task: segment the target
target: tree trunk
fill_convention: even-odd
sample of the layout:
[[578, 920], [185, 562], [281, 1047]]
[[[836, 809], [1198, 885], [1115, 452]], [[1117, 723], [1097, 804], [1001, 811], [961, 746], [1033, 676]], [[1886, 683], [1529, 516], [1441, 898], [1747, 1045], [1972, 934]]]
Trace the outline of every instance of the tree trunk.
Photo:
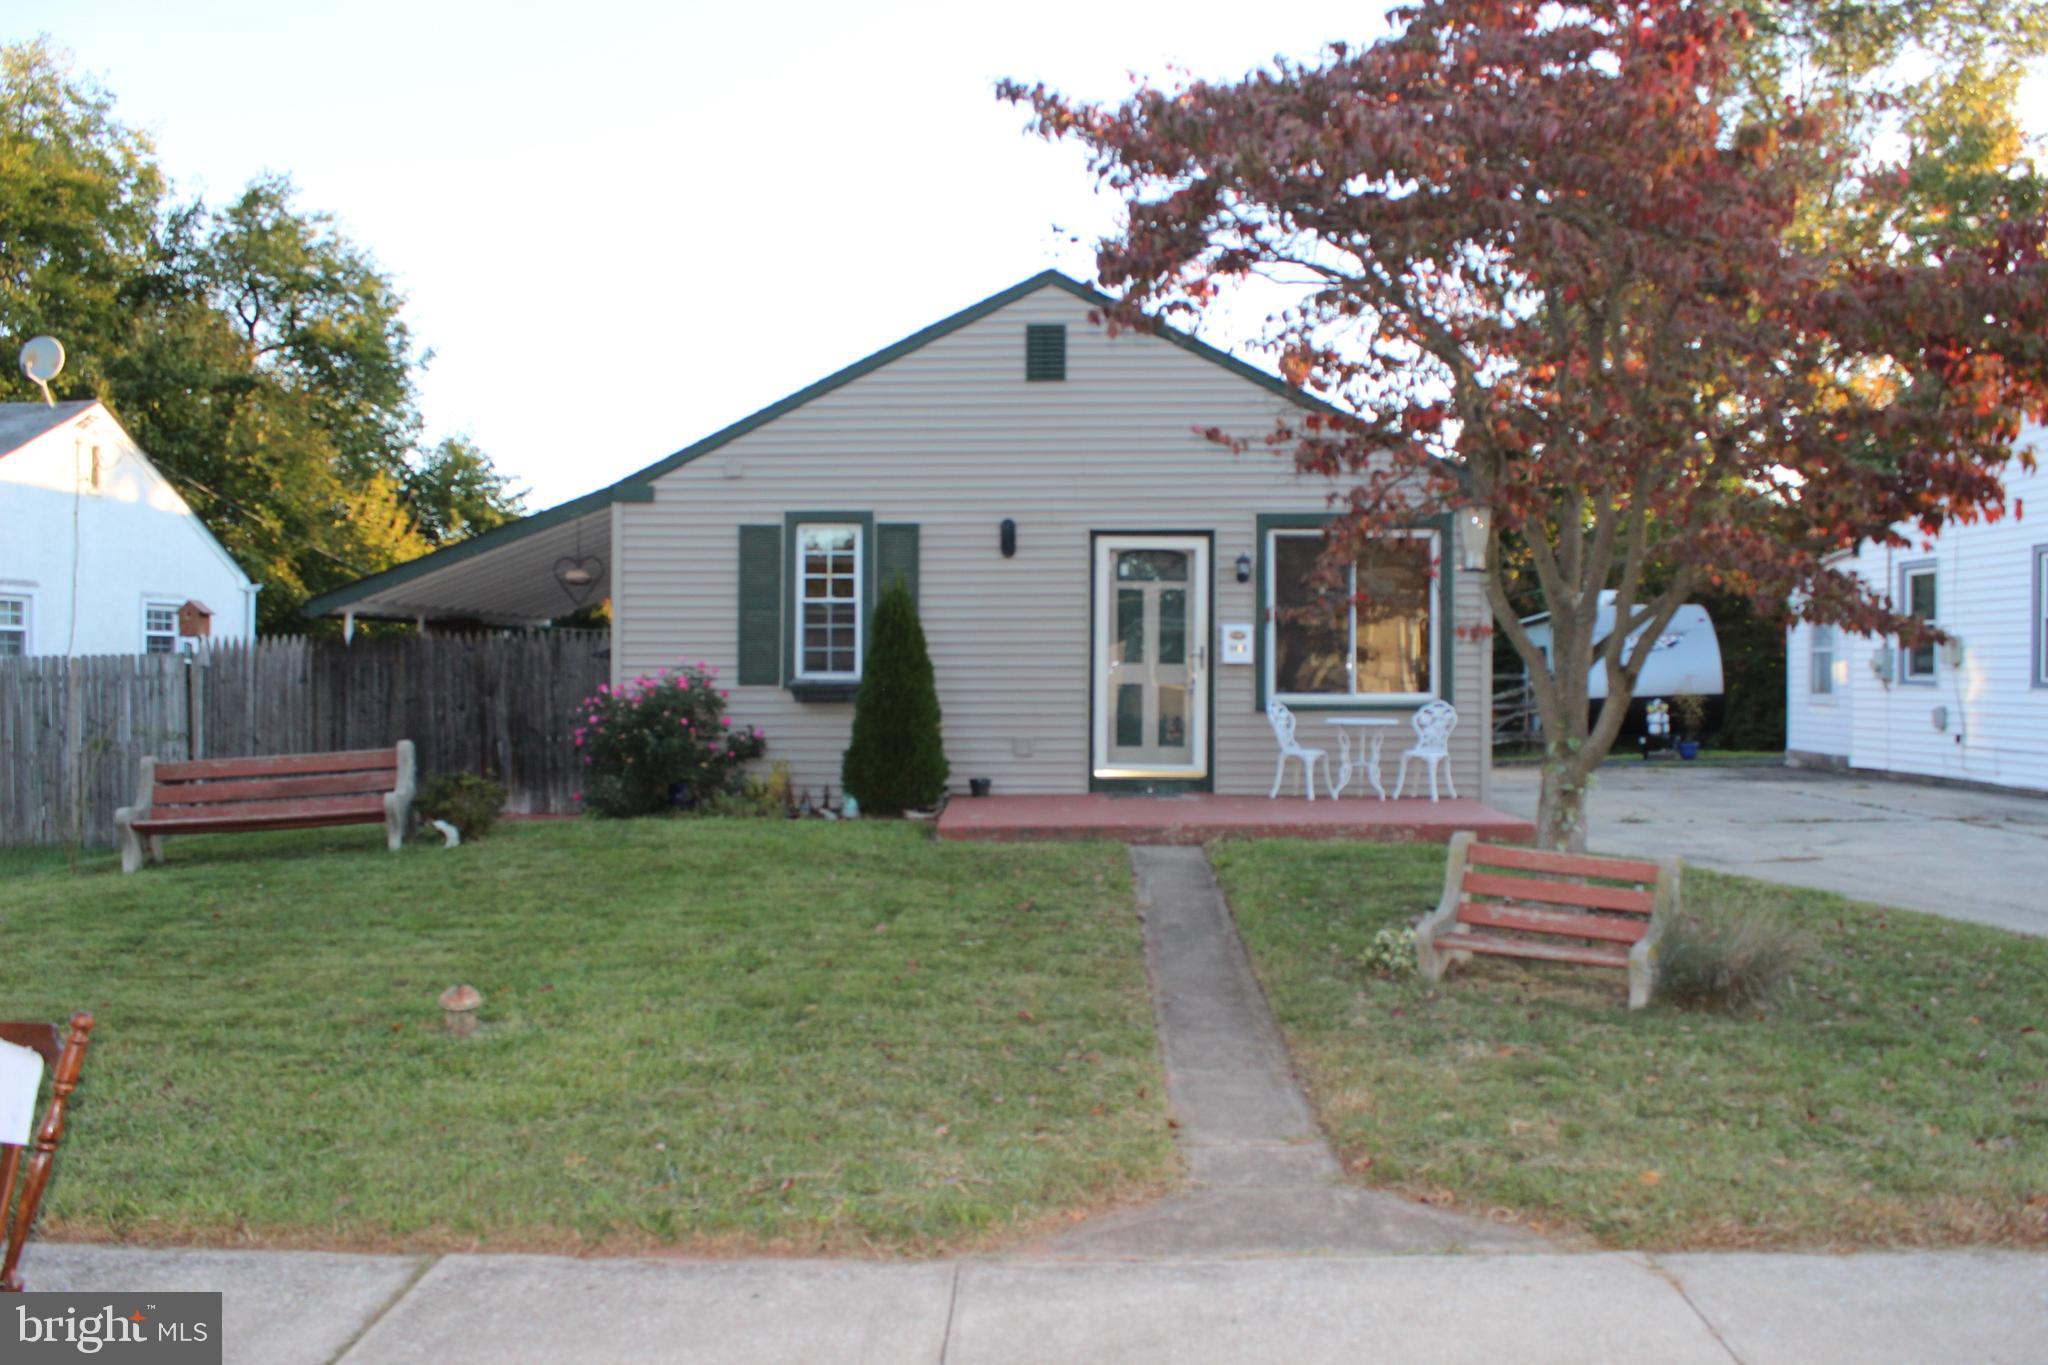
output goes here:
[[1580, 757], [1562, 743], [1554, 741], [1547, 748], [1541, 774], [1541, 786], [1537, 819], [1536, 842], [1541, 848], [1578, 853], [1585, 851], [1587, 833], [1586, 798], [1591, 775]]

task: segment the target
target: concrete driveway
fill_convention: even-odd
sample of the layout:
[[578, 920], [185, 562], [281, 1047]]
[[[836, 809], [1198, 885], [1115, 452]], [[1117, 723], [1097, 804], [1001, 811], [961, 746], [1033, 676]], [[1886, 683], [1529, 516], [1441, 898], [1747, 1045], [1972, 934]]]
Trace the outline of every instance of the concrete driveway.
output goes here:
[[[1614, 764], [1601, 768], [1590, 802], [1590, 847], [1595, 851], [1648, 855], [1676, 852], [1693, 864], [2048, 937], [2048, 797], [1983, 792], [1846, 774], [1768, 767], [1725, 767], [1660, 761], [1652, 764]], [[1493, 772], [1492, 805], [1534, 819], [1540, 775], [1531, 767], [1502, 767]]]

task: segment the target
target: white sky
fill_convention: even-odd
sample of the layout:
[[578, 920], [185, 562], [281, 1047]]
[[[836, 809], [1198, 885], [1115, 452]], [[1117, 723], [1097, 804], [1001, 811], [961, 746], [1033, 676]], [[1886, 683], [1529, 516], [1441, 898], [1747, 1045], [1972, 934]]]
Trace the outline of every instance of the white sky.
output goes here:
[[[1114, 221], [1076, 151], [1023, 136], [1024, 114], [992, 98], [993, 81], [1008, 74], [1099, 99], [1127, 92], [1130, 74], [1235, 76], [1278, 53], [1310, 57], [1328, 40], [1376, 37], [1382, 6], [1251, 8], [1212, 0], [936, 4], [532, 3], [528, 0], [367, 0], [347, 5], [209, 0], [6, 0], [0, 40], [47, 34], [115, 93], [122, 118], [151, 132], [178, 193], [225, 201], [264, 168], [290, 173], [306, 208], [325, 209], [400, 282], [416, 338], [436, 353], [421, 386], [429, 437], [472, 435], [540, 508], [621, 477], [900, 337], [1050, 265], [1089, 278], [1095, 238]], [[2048, 106], [2048, 82], [2034, 81], [2034, 104]]]
[[1279, 52], [1311, 56], [1326, 39], [1376, 34], [1379, 8], [1362, 6], [1349, 32], [1307, 9], [1263, 12], [1204, 0], [1103, 4], [555, 4], [369, 0], [343, 7], [213, 0], [72, 0], [24, 18], [25, 0], [9, 0], [0, 39], [48, 35], [115, 93], [122, 118], [151, 132], [177, 191], [224, 201], [263, 168], [289, 172], [306, 207], [328, 209], [405, 289], [414, 334], [436, 354], [421, 387], [429, 437], [466, 431], [544, 507], [629, 473], [900, 337], [1050, 265], [1089, 278], [1094, 238], [1112, 221], [1076, 151], [1023, 136], [1024, 114], [992, 98], [993, 81], [1008, 74], [1107, 99], [1129, 89], [1128, 72], [1235, 75]]

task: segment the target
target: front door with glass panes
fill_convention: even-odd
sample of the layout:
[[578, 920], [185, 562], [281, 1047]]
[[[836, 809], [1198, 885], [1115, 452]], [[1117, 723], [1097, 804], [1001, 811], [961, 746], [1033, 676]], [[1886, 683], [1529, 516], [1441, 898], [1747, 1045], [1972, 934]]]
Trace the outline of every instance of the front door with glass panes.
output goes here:
[[1208, 772], [1207, 707], [1209, 544], [1206, 537], [1158, 535], [1100, 535], [1095, 541], [1093, 772], [1098, 779], [1200, 780]]

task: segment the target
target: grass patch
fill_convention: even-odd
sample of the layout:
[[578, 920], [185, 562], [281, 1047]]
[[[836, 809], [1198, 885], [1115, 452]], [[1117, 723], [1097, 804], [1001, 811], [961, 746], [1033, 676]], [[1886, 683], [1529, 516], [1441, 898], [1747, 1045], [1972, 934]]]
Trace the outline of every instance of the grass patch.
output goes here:
[[1622, 974], [1482, 960], [1439, 983], [1376, 977], [1362, 958], [1375, 933], [1431, 909], [1441, 891], [1443, 850], [1302, 842], [1222, 843], [1210, 851], [1261, 979], [1346, 1167], [1371, 1183], [1532, 1223], [1547, 1231], [1632, 1248], [2048, 1244], [2048, 942], [1846, 900], [1834, 895], [1687, 870], [1686, 904], [1734, 916], [1767, 915], [1790, 927], [1807, 945], [1773, 1004], [1739, 1013], [1696, 1013], [1663, 1003], [1629, 1014]]
[[[53, 1019], [84, 1006], [100, 1017], [44, 1226], [57, 1237], [409, 1248], [653, 1248], [924, 1252], [989, 1243], [1065, 1211], [1157, 1192], [1174, 1169], [1126, 858], [1109, 845], [945, 846], [906, 825], [697, 820], [514, 825], [481, 844], [386, 853], [372, 830], [172, 840], [169, 865], [124, 878], [104, 855], [71, 875], [60, 852], [0, 855], [0, 1014]], [[455, 980], [484, 992], [478, 1034], [458, 1041], [441, 1032], [435, 997]]]

